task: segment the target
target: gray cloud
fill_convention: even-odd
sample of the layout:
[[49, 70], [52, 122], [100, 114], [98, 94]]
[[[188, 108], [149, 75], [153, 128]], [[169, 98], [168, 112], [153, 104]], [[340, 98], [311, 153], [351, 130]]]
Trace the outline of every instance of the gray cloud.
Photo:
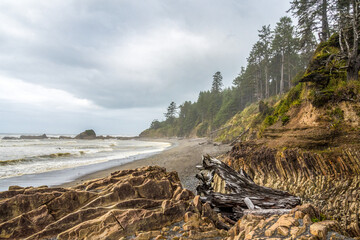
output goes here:
[[[119, 111], [131, 113], [128, 118], [138, 118], [142, 115], [144, 120], [154, 116], [154, 112], [159, 113], [159, 109], [165, 108], [170, 101], [181, 103], [186, 100], [196, 100], [199, 91], [209, 89], [213, 73], [219, 70], [223, 73], [225, 85], [230, 86], [232, 80], [237, 74], [242, 66], [252, 45], [257, 39], [257, 29], [266, 24], [274, 24], [285, 12], [290, 7], [286, 0], [231, 1], [200, 0], [168, 1], [162, 0], [142, 1], [126, 0], [122, 1], [108, 0], [56, 0], [52, 1], [42, 0], [15, 1], [5, 0], [0, 3], [1, 10], [0, 19], [0, 76], [13, 78], [50, 89], [59, 89], [79, 99], [86, 99], [102, 109], [103, 114], [112, 112], [113, 119], [120, 120], [116, 117]], [[157, 111], [133, 111], [128, 109], [150, 109], [156, 107]], [[134, 133], [138, 133], [144, 125], [132, 127]], [[102, 117], [96, 116], [94, 122], [101, 126]], [[22, 112], [21, 107], [17, 105], [12, 113], [16, 117], [15, 111]], [[7, 130], [0, 128], [3, 133]]]

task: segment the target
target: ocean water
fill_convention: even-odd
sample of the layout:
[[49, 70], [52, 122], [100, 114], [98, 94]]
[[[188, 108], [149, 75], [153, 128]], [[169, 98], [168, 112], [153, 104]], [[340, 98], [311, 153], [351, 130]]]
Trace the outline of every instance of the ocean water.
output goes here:
[[[153, 142], [133, 140], [121, 140], [111, 139], [99, 140], [52, 139], [30, 140], [2, 140], [4, 136], [19, 137], [15, 135], [0, 135], [0, 191], [12, 184], [19, 183], [23, 185], [54, 185], [73, 180], [78, 177], [89, 173], [125, 163], [160, 152], [170, 147], [171, 143], [159, 142]], [[56, 179], [51, 179], [41, 178], [41, 182], [34, 181], [41, 176], [48, 176], [50, 177], [56, 174]]]

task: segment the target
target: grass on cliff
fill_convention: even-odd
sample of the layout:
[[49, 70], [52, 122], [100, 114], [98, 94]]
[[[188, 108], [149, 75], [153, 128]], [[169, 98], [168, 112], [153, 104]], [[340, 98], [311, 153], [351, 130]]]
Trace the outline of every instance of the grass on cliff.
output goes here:
[[285, 125], [289, 122], [290, 116], [286, 115], [290, 108], [294, 106], [300, 106], [302, 97], [304, 90], [304, 83], [299, 83], [283, 96], [278, 95], [252, 104], [236, 115], [224, 125], [230, 127], [220, 133], [216, 139], [217, 141], [226, 142], [230, 142], [244, 132], [244, 131], [249, 130], [247, 134], [243, 136], [243, 139], [249, 139], [249, 135], [260, 137], [264, 130], [278, 121], [281, 120], [282, 124]]
[[250, 135], [256, 135], [258, 128], [264, 119], [267, 115], [273, 112], [273, 107], [279, 100], [280, 96], [274, 96], [259, 102], [253, 103], [247, 107], [242, 111], [238, 113], [225, 124], [223, 128], [226, 128], [219, 132], [215, 140], [226, 143], [230, 142], [241, 134], [248, 130], [247, 134], [243, 135], [243, 139], [248, 139]]
[[274, 110], [273, 113], [266, 116], [260, 127], [260, 134], [268, 127], [272, 125], [278, 121], [279, 119], [281, 120], [283, 125], [285, 125], [289, 122], [290, 118], [290, 117], [287, 113], [291, 107], [296, 106], [300, 106], [302, 99], [302, 94], [304, 90], [304, 84], [300, 83], [299, 83], [289, 91], [279, 103], [274, 106]]

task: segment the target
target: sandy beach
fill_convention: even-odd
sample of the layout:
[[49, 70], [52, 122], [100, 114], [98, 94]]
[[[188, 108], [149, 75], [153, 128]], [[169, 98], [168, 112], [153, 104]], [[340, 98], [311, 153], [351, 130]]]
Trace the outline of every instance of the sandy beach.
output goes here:
[[175, 145], [169, 149], [147, 158], [142, 159], [122, 165], [85, 175], [71, 182], [60, 185], [62, 187], [70, 187], [81, 183], [88, 180], [105, 177], [118, 170], [131, 169], [152, 165], [156, 165], [161, 167], [165, 167], [168, 171], [177, 171], [184, 187], [194, 192], [197, 181], [195, 177], [196, 173], [198, 172], [195, 166], [201, 163], [202, 154], [209, 154], [212, 156], [217, 156], [225, 153], [232, 148], [226, 144], [215, 145], [209, 142], [205, 139], [185, 139], [181, 140], [175, 139], [149, 139], [149, 141], [155, 141], [170, 142]]

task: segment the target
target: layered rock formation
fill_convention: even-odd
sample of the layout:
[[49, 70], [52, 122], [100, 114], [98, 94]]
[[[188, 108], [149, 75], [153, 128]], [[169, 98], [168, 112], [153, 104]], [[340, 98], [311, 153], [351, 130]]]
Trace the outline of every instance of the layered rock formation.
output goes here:
[[243, 169], [250, 175], [257, 184], [287, 191], [302, 198], [303, 202], [307, 202], [317, 206], [327, 219], [339, 220], [342, 232], [351, 236], [360, 236], [359, 216], [360, 214], [360, 175], [360, 152], [358, 147], [354, 146], [344, 146], [336, 148], [319, 151], [307, 151], [296, 148], [292, 149], [277, 149], [264, 146], [255, 142], [237, 143], [233, 148], [230, 154], [224, 161], [236, 170]]
[[[10, 187], [8, 191], [0, 192], [0, 239], [118, 239], [122, 237], [131, 236], [141, 239], [148, 239], [162, 235], [174, 237], [185, 236], [190, 236], [201, 240], [204, 236], [216, 238], [226, 235], [226, 231], [217, 229], [216, 225], [229, 230], [230, 225], [224, 223], [218, 215], [213, 212], [209, 204], [202, 204], [198, 197], [193, 200], [194, 194], [182, 187], [176, 172], [167, 173], [164, 168], [156, 167], [145, 167], [140, 169], [119, 171], [106, 178], [89, 181], [70, 189], [41, 187], [33, 188]], [[163, 229], [164, 226], [170, 227]]]
[[130, 235], [140, 230], [150, 230], [160, 226], [173, 223], [182, 219], [189, 205], [188, 200], [192, 197], [192, 193], [182, 188], [176, 172], [167, 173], [164, 168], [154, 167], [148, 167], [135, 170], [127, 170], [116, 172], [107, 178], [90, 181], [71, 189], [42, 187], [36, 188], [20, 188], [12, 187], [8, 191], [0, 193], [0, 239], [40, 239], [56, 237], [60, 239], [105, 239], [118, 239], [123, 236]]
[[[330, 236], [328, 232], [338, 229], [338, 224], [334, 222], [323, 222], [315, 225], [308, 219], [322, 216], [315, 208], [309, 205], [296, 208], [286, 215], [266, 217], [262, 216], [246, 215], [236, 223], [224, 216], [215, 212], [209, 202], [202, 203], [200, 196], [194, 196], [192, 192], [182, 188], [180, 181], [176, 172], [167, 173], [164, 168], [156, 167], [145, 167], [139, 169], [114, 172], [107, 178], [92, 180], [71, 188], [49, 188], [45, 186], [36, 188], [24, 188], [13, 186], [7, 191], [0, 193], [0, 239], [136, 239], [140, 240], [159, 239], [262, 239], [266, 236], [276, 237], [296, 235], [297, 238], [310, 239], [315, 237]], [[330, 239], [346, 239], [338, 234]]]

